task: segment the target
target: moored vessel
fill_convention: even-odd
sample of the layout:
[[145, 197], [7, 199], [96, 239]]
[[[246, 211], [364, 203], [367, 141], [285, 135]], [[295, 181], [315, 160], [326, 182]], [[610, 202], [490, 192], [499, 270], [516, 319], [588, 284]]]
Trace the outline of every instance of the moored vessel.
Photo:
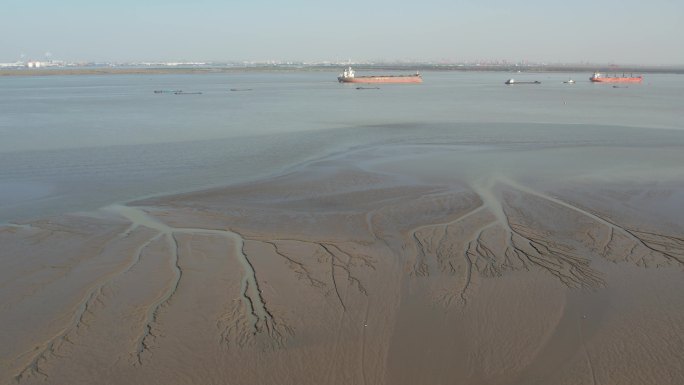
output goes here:
[[614, 75], [613, 76], [609, 75], [605, 75], [596, 71], [590, 78], [590, 81], [594, 82], [607, 83], [640, 83], [643, 79], [641, 75], [637, 76], [632, 76], [634, 75], [626, 76], [624, 73], [622, 76]]
[[380, 83], [422, 83], [422, 76], [418, 73], [406, 75], [391, 75], [369, 76], [356, 76], [355, 72], [350, 66], [337, 77], [339, 83], [371, 83], [375, 84]]

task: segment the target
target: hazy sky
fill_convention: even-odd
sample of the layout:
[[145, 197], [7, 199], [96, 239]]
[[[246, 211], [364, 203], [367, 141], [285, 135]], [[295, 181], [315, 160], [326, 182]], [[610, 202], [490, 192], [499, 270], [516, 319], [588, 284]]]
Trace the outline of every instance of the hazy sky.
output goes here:
[[558, 62], [593, 62], [627, 64], [684, 64], [684, 0], [577, 0], [573, 1], [509, 0], [425, 0], [421, 1], [389, 0], [355, 0], [331, 2], [322, 0], [198, 0], [194, 1], [164, 0], [2, 0], [0, 11], [0, 62], [16, 61], [23, 53], [27, 58], [42, 59], [47, 51], [56, 59], [94, 61], [182, 60], [205, 61], [258, 60], [402, 60], [465, 61], [498, 59]]

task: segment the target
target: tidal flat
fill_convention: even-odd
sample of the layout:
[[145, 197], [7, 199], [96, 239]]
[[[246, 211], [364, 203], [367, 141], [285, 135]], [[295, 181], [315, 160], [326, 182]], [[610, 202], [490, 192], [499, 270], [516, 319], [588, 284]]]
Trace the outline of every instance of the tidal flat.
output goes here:
[[[532, 87], [508, 87], [505, 73], [421, 71], [425, 83], [415, 87], [389, 86], [366, 93], [336, 82], [337, 70], [93, 75], [0, 76], [0, 384], [467, 384], [471, 385], [622, 384], [684, 384], [684, 116], [684, 78], [678, 75], [646, 74], [643, 84], [616, 89], [588, 82], [589, 73], [519, 73], [515, 80], [542, 82]], [[179, 96], [154, 90], [182, 90], [194, 95]]]
[[308, 161], [280, 175], [195, 192], [142, 199], [93, 211], [14, 223], [0, 228], [1, 257], [0, 382], [6, 384], [68, 383], [73, 384], [418, 384], [560, 384], [641, 383], [676, 384], [684, 383], [684, 279], [684, 153], [680, 142], [667, 145], [455, 144], [389, 144], [364, 146]]

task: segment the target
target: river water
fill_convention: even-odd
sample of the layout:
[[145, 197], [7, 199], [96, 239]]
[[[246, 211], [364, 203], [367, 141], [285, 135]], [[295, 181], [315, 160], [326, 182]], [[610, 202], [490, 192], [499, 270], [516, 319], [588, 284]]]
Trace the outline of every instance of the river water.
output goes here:
[[[684, 76], [646, 74], [644, 84], [615, 87], [589, 83], [587, 73], [424, 72], [422, 85], [381, 85], [379, 89], [357, 89], [355, 85], [337, 84], [334, 71], [298, 71], [290, 72], [243, 72], [212, 74], [113, 75], [21, 77], [0, 77], [0, 222], [18, 222], [70, 212], [86, 211], [135, 199], [237, 183], [277, 175], [310, 160], [365, 147], [402, 145], [451, 146], [488, 146], [497, 150], [481, 154], [477, 164], [487, 164], [487, 171], [513, 167], [497, 155], [506, 148], [545, 150], [542, 160], [529, 151], [523, 166], [550, 174], [566, 170], [569, 160], [591, 153], [593, 158], [576, 163], [585, 168], [619, 161], [622, 148], [670, 149], [661, 158], [655, 150], [626, 163], [644, 170], [673, 169], [679, 160], [671, 153], [684, 144]], [[539, 80], [542, 85], [503, 85], [510, 76], [520, 81]], [[610, 151], [572, 151], [592, 147], [610, 148]], [[182, 90], [189, 94], [158, 93], [154, 90]], [[562, 148], [562, 157], [554, 158], [555, 148]], [[571, 78], [578, 82], [572, 86], [561, 82]], [[466, 167], [477, 173], [472, 161]]]

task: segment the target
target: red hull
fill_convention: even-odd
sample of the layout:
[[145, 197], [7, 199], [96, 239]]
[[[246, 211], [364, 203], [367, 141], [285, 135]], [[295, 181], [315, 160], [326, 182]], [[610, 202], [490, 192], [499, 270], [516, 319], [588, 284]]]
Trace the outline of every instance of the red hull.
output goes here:
[[638, 83], [642, 82], [642, 77], [638, 76], [640, 77], [609, 77], [591, 78], [589, 79], [593, 82], [608, 83]]
[[342, 83], [364, 83], [368, 84], [389, 83], [422, 83], [422, 77], [419, 75], [399, 75], [397, 76], [363, 76], [346, 78], [342, 77], [338, 77], [338, 81]]

